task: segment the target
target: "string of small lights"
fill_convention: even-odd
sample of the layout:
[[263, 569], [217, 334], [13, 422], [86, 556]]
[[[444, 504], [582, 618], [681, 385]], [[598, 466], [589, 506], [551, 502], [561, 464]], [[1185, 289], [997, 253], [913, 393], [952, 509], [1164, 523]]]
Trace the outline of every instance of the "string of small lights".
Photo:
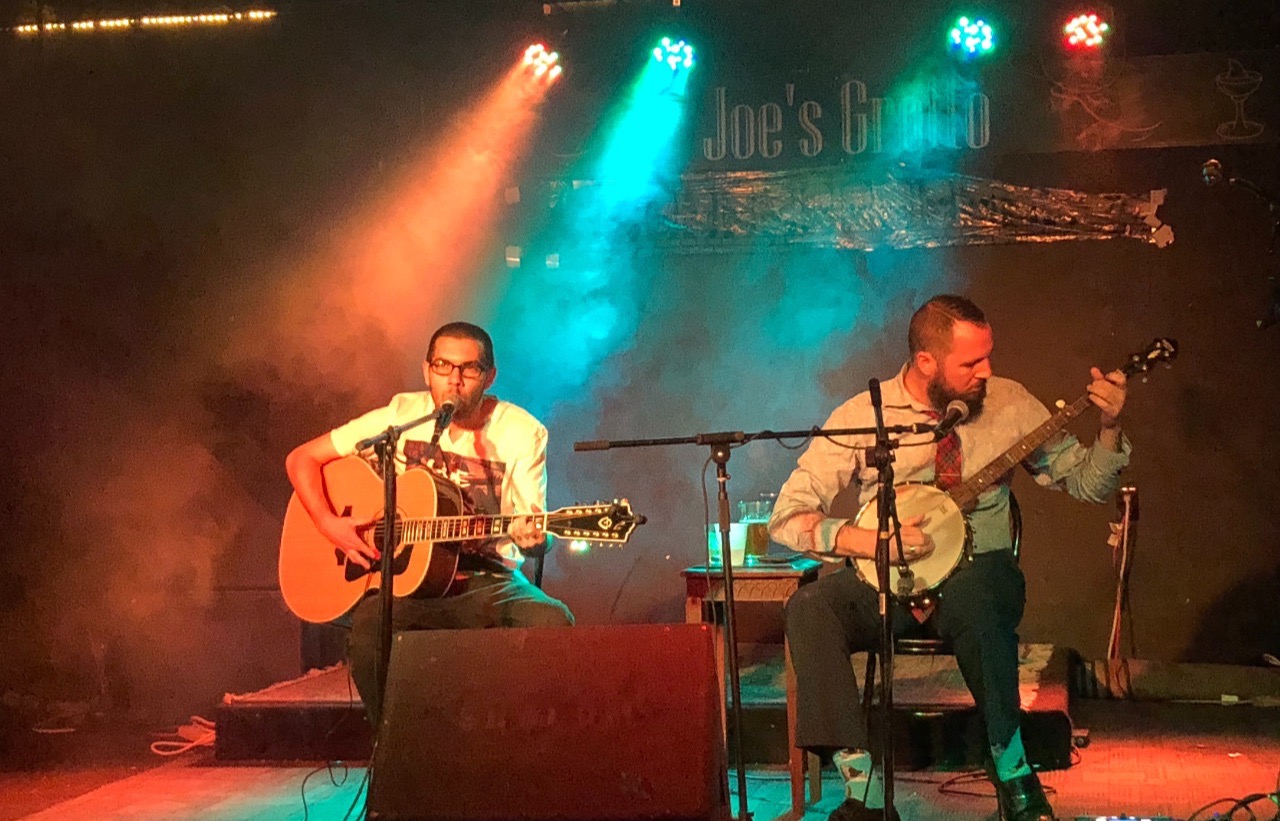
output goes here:
[[22, 24], [9, 29], [19, 36], [58, 35], [66, 33], [115, 32], [142, 29], [161, 29], [226, 26], [238, 24], [251, 24], [267, 22], [275, 18], [279, 12], [267, 9], [254, 9], [242, 12], [228, 12], [176, 15], [154, 15], [83, 20], [70, 22], [50, 21]]

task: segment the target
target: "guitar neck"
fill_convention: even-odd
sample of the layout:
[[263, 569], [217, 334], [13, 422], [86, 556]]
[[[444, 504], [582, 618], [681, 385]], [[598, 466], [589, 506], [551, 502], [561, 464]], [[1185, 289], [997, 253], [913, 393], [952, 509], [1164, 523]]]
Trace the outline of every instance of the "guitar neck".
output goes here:
[[974, 475], [951, 489], [948, 494], [962, 510], [969, 510], [980, 494], [1012, 469], [1035, 450], [1066, 427], [1069, 423], [1089, 407], [1090, 401], [1087, 394], [1063, 408]]
[[[406, 544], [441, 541], [460, 541], [490, 539], [505, 536], [515, 516], [499, 515], [479, 515], [471, 516], [438, 517], [399, 520], [399, 542]], [[550, 514], [531, 514], [535, 520], [540, 520], [545, 530]]]
[[515, 518], [528, 517], [545, 533], [564, 538], [601, 543], [621, 544], [626, 542], [637, 525], [643, 523], [645, 517], [635, 516], [626, 500], [611, 504], [599, 503], [561, 508], [554, 511], [514, 515], [483, 515], [407, 518], [397, 519], [395, 523], [397, 543], [408, 544], [495, 539], [506, 535]]

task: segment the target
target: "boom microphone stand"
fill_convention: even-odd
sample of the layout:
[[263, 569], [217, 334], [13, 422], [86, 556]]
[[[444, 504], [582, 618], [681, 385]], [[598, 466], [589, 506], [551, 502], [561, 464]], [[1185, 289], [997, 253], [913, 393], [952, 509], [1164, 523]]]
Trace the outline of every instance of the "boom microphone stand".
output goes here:
[[[818, 435], [833, 436], [876, 434], [877, 444], [871, 451], [878, 460], [883, 452], [889, 475], [886, 489], [882, 468], [881, 495], [892, 507], [892, 451], [899, 444], [888, 435], [924, 434], [933, 432], [935, 426], [925, 423], [885, 426], [880, 408], [878, 380], [871, 380], [878, 424], [873, 428], [810, 429], [775, 432], [766, 430], [748, 434], [741, 431], [732, 431], [696, 434], [692, 436], [648, 439], [579, 441], [574, 443], [574, 450], [579, 452], [611, 449], [692, 444], [710, 446], [719, 488], [717, 511], [722, 549], [722, 565], [725, 581], [725, 655], [732, 706], [731, 717], [734, 739], [732, 753], [739, 803], [739, 821], [750, 821], [747, 798], [745, 770], [742, 753], [742, 722], [740, 670], [736, 636], [736, 620], [732, 560], [728, 547], [730, 522], [727, 464], [733, 447], [753, 441], [808, 438]], [[882, 641], [882, 670], [892, 670], [892, 630], [886, 592], [889, 570], [888, 525], [890, 510], [881, 504], [880, 541], [877, 546], [877, 562], [881, 593]], [[883, 703], [887, 714], [883, 725], [886, 748], [890, 743], [888, 712], [890, 708], [891, 687], [886, 685]], [[886, 764], [886, 819], [892, 803], [892, 780], [890, 764]], [[902, 555], [901, 539], [899, 535], [898, 546], [900, 560]], [[896, 510], [892, 517], [896, 526]]]
[[[892, 817], [895, 793], [894, 782], [894, 751], [892, 727], [894, 648], [889, 592], [890, 572], [890, 537], [896, 541], [899, 567], [899, 591], [908, 595], [914, 588], [914, 577], [904, 554], [896, 505], [896, 489], [894, 485], [893, 451], [899, 443], [889, 438], [890, 429], [884, 425], [882, 396], [879, 380], [873, 378], [869, 382], [869, 392], [875, 420], [875, 445], [867, 451], [868, 460], [877, 470], [877, 534], [875, 562], [877, 572], [879, 613], [881, 620], [880, 651], [880, 668], [882, 687], [881, 712], [881, 761], [884, 785], [884, 804], [881, 815], [887, 821]], [[926, 432], [933, 432], [933, 426], [924, 425]]]
[[[1206, 185], [1211, 187], [1224, 180], [1228, 186], [1241, 188], [1248, 191], [1266, 204], [1272, 222], [1268, 254], [1274, 256], [1280, 232], [1280, 198], [1267, 189], [1247, 179], [1232, 175], [1225, 174], [1222, 163], [1215, 159], [1209, 159], [1202, 167], [1202, 176]], [[1280, 285], [1273, 284], [1271, 304], [1266, 315], [1254, 322], [1259, 330], [1264, 330], [1280, 322]], [[1270, 279], [1274, 283], [1276, 279], [1273, 275]]]
[[[362, 452], [370, 448], [374, 450], [383, 479], [384, 493], [384, 515], [381, 521], [380, 558], [373, 563], [380, 574], [380, 590], [379, 652], [375, 680], [380, 715], [385, 704], [386, 688], [391, 654], [393, 585], [395, 574], [395, 549], [398, 539], [399, 528], [396, 514], [397, 506], [397, 480], [395, 461], [398, 440], [403, 433], [426, 422], [439, 419], [443, 414], [440, 408], [426, 415], [398, 426], [391, 426], [385, 431], [358, 442], [355, 451]], [[375, 750], [380, 736], [380, 727], [373, 727]], [[370, 761], [370, 795], [376, 773]]]

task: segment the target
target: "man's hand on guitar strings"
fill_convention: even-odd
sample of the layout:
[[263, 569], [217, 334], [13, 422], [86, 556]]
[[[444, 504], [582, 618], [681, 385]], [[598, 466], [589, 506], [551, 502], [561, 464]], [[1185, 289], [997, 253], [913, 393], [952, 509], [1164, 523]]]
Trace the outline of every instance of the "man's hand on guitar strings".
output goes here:
[[374, 518], [360, 519], [333, 515], [316, 524], [318, 529], [352, 562], [366, 569], [371, 569], [372, 563], [380, 557], [380, 552], [376, 547], [365, 542], [360, 533], [373, 523]]
[[[515, 516], [508, 530], [508, 534], [519, 548], [526, 549], [540, 547], [545, 543], [546, 535], [544, 531], [542, 517], [534, 515]], [[533, 513], [542, 513], [540, 509], [534, 504]]]
[[1101, 424], [1104, 429], [1116, 428], [1119, 423], [1118, 419], [1125, 403], [1127, 391], [1127, 378], [1123, 372], [1117, 370], [1104, 375], [1098, 367], [1092, 367], [1090, 371], [1092, 380], [1087, 389], [1090, 400], [1101, 409]]

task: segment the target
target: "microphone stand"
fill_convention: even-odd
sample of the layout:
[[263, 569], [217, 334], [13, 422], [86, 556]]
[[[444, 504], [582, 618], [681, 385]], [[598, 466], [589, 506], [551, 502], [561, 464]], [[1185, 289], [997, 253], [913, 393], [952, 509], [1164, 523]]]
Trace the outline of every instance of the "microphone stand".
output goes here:
[[[574, 442], [574, 450], [579, 452], [611, 449], [692, 444], [710, 446], [718, 484], [717, 511], [725, 589], [725, 655], [732, 706], [730, 711], [734, 740], [732, 753], [739, 804], [739, 821], [750, 821], [742, 747], [742, 721], [740, 671], [736, 634], [736, 616], [731, 552], [728, 548], [730, 524], [727, 465], [732, 447], [754, 441], [807, 438], [817, 435], [833, 436], [877, 434], [877, 446], [873, 449], [889, 454], [888, 465], [892, 462], [891, 450], [897, 447], [898, 442], [888, 440], [888, 434], [922, 434], [934, 432], [934, 425], [924, 423], [885, 426], [877, 406], [877, 426], [873, 428], [810, 429], [775, 432], [766, 430], [748, 434], [741, 431], [731, 431], [696, 434], [692, 436], [627, 440], [600, 440]], [[892, 653], [892, 633], [885, 592], [888, 576], [888, 549], [887, 534], [883, 525], [880, 532], [885, 534], [884, 566], [880, 570], [881, 592], [882, 640], [888, 636], [888, 651]], [[886, 780], [886, 808], [891, 807], [891, 775]], [[886, 687], [885, 705], [891, 689]], [[873, 381], [878, 397], [878, 380]], [[899, 552], [901, 556], [901, 540], [899, 535]], [[887, 515], [882, 505], [881, 516]], [[886, 744], [891, 742], [886, 731]], [[885, 728], [889, 724], [886, 712]]]
[[[384, 510], [379, 559], [373, 563], [380, 574], [379, 654], [375, 671], [375, 684], [379, 708], [379, 727], [372, 728], [375, 750], [381, 733], [381, 714], [384, 707], [391, 652], [393, 587], [395, 572], [395, 550], [398, 539], [397, 504], [397, 477], [395, 467], [395, 457], [399, 438], [403, 433], [424, 423], [439, 418], [442, 413], [437, 409], [431, 413], [398, 426], [391, 426], [385, 431], [358, 442], [355, 451], [362, 452], [370, 448], [374, 450], [383, 480], [384, 494]], [[370, 762], [370, 794], [377, 773]]]
[[[1244, 178], [1231, 176], [1227, 178], [1229, 184], [1249, 191], [1267, 204], [1272, 224], [1270, 239], [1268, 249], [1268, 255], [1274, 256], [1280, 229], [1280, 200], [1266, 189]], [[1265, 330], [1280, 321], [1280, 285], [1275, 284], [1276, 279], [1274, 275], [1270, 277], [1272, 284], [1271, 304], [1266, 315], [1255, 322], [1259, 330]]]
[[[899, 566], [899, 593], [910, 594], [914, 588], [914, 577], [904, 556], [896, 503], [896, 489], [894, 483], [894, 450], [899, 442], [889, 439], [890, 430], [884, 423], [882, 398], [879, 380], [872, 378], [869, 382], [869, 391], [875, 422], [876, 445], [867, 450], [868, 462], [877, 469], [877, 534], [875, 558], [878, 584], [878, 601], [881, 623], [880, 646], [880, 669], [882, 685], [881, 712], [881, 762], [884, 785], [883, 820], [892, 819], [895, 797], [894, 770], [894, 749], [892, 729], [894, 646], [889, 593], [890, 571], [890, 537], [896, 540]], [[931, 426], [925, 425], [928, 430], [937, 433]]]
[[[1265, 188], [1247, 179], [1232, 175], [1223, 175], [1221, 162], [1211, 160], [1205, 164], [1204, 179], [1206, 184], [1212, 186], [1220, 179], [1224, 179], [1229, 186], [1241, 188], [1248, 191], [1266, 204], [1270, 215], [1272, 224], [1267, 255], [1274, 256], [1278, 239], [1280, 235], [1280, 199]], [[1269, 278], [1273, 283], [1271, 307], [1265, 317], [1254, 321], [1259, 330], [1264, 330], [1280, 321], [1280, 285], [1274, 284], [1277, 277], [1273, 276]]]
[[1268, 251], [1268, 255], [1274, 255], [1278, 236], [1280, 236], [1280, 199], [1266, 189], [1244, 178], [1229, 175], [1226, 179], [1229, 185], [1245, 189], [1266, 203], [1272, 220], [1272, 228]]

